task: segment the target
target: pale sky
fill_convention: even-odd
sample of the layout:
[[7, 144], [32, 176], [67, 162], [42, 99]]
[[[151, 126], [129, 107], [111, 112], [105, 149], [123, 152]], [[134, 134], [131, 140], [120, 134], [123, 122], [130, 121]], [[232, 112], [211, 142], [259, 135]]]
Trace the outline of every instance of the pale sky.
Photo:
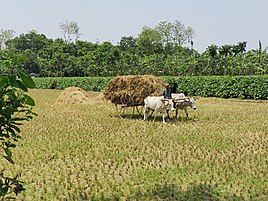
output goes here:
[[263, 48], [268, 47], [268, 0], [0, 0], [0, 29], [13, 29], [17, 36], [23, 33], [25, 34], [32, 30], [36, 30], [38, 34], [43, 34], [52, 39], [63, 37], [59, 25], [61, 23], [74, 21], [79, 25], [81, 34], [80, 40], [92, 42], [100, 42], [109, 41], [116, 45], [123, 36], [132, 36], [136, 38], [141, 32], [144, 26], [153, 28], [161, 21], [175, 22], [175, 20], [181, 21], [186, 27], [191, 26], [197, 35], [194, 39], [194, 49], [203, 52], [209, 45], [214, 44], [219, 46], [227, 44], [233, 45], [243, 41], [247, 41], [247, 50], [257, 49], [259, 40], [262, 42]]

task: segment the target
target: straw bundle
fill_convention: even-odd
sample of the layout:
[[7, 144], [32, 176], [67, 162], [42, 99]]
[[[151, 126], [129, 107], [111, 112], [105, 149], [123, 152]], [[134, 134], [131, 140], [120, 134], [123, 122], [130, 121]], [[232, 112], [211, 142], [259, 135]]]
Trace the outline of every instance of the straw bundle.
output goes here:
[[124, 104], [128, 105], [139, 104], [143, 104], [145, 98], [149, 96], [150, 95], [161, 95], [163, 89], [164, 81], [157, 77], [150, 75], [131, 75], [127, 76], [118, 76], [108, 82], [108, 83], [104, 90], [104, 95], [105, 99], [110, 100], [112, 103], [117, 104]]
[[56, 103], [65, 104], [83, 104], [88, 103], [89, 99], [89, 94], [85, 91], [82, 89], [78, 87], [68, 87], [60, 94], [56, 101]]

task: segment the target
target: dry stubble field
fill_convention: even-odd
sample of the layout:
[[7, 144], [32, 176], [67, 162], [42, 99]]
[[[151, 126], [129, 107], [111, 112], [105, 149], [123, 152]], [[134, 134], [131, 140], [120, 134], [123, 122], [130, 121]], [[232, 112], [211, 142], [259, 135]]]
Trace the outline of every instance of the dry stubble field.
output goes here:
[[[86, 105], [58, 105], [54, 103], [62, 91], [52, 90], [32, 90], [28, 93], [36, 100], [34, 111], [39, 115], [30, 122], [26, 122], [22, 127], [23, 139], [20, 146], [15, 149], [13, 155], [16, 162], [16, 171], [20, 171], [27, 190], [18, 196], [18, 200], [146, 200], [264, 200], [268, 198], [268, 101], [244, 101], [236, 99], [197, 98], [197, 111], [189, 110], [190, 119], [187, 121], [183, 118], [163, 124], [160, 117], [155, 123], [151, 121], [144, 122], [141, 115], [131, 119], [125, 118], [118, 118], [114, 106], [106, 102], [96, 99], [98, 93], [89, 92], [92, 98], [91, 102]], [[181, 116], [185, 115], [180, 111]]]

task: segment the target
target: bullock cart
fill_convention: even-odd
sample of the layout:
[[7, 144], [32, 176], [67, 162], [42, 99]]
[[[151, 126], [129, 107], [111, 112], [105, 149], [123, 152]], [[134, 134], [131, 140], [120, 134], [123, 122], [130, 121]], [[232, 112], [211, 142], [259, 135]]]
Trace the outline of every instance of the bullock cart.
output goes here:
[[144, 99], [150, 95], [154, 95], [158, 96], [162, 94], [164, 82], [163, 80], [157, 77], [150, 75], [129, 75], [127, 76], [118, 76], [110, 80], [104, 90], [104, 97], [108, 100], [115, 105], [117, 113], [121, 117], [128, 117], [130, 118], [134, 116], [136, 111], [138, 115], [142, 115], [143, 113]]
[[117, 112], [119, 117], [123, 118], [124, 117], [128, 117], [130, 118], [134, 116], [136, 111], [138, 115], [142, 115], [143, 113], [144, 103], [137, 102], [133, 102], [131, 97], [130, 96], [129, 101], [126, 101], [124, 100], [118, 103], [114, 103]]

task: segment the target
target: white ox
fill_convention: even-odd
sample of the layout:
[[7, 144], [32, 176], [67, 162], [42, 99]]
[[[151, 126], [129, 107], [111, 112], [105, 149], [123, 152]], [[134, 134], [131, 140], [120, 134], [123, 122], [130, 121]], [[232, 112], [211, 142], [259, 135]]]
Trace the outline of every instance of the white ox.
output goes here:
[[172, 94], [172, 98], [174, 101], [174, 106], [176, 109], [176, 118], [177, 120], [178, 110], [179, 109], [184, 110], [186, 115], [186, 118], [189, 119], [187, 108], [188, 107], [190, 107], [195, 110], [196, 109], [196, 105], [195, 100], [193, 97], [188, 98], [182, 93], [178, 94]]
[[186, 99], [186, 97], [184, 93], [180, 93], [178, 94], [172, 93], [171, 95], [173, 100], [178, 101], [178, 100], [182, 100]]
[[151, 110], [155, 111], [154, 117], [153, 121], [155, 121], [157, 112], [160, 112], [162, 115], [163, 122], [165, 123], [165, 115], [166, 111], [170, 110], [172, 111], [176, 110], [174, 108], [174, 104], [172, 100], [173, 99], [164, 99], [163, 96], [149, 96], [145, 99], [144, 100], [144, 120], [147, 120], [148, 115], [147, 117], [149, 111]]

